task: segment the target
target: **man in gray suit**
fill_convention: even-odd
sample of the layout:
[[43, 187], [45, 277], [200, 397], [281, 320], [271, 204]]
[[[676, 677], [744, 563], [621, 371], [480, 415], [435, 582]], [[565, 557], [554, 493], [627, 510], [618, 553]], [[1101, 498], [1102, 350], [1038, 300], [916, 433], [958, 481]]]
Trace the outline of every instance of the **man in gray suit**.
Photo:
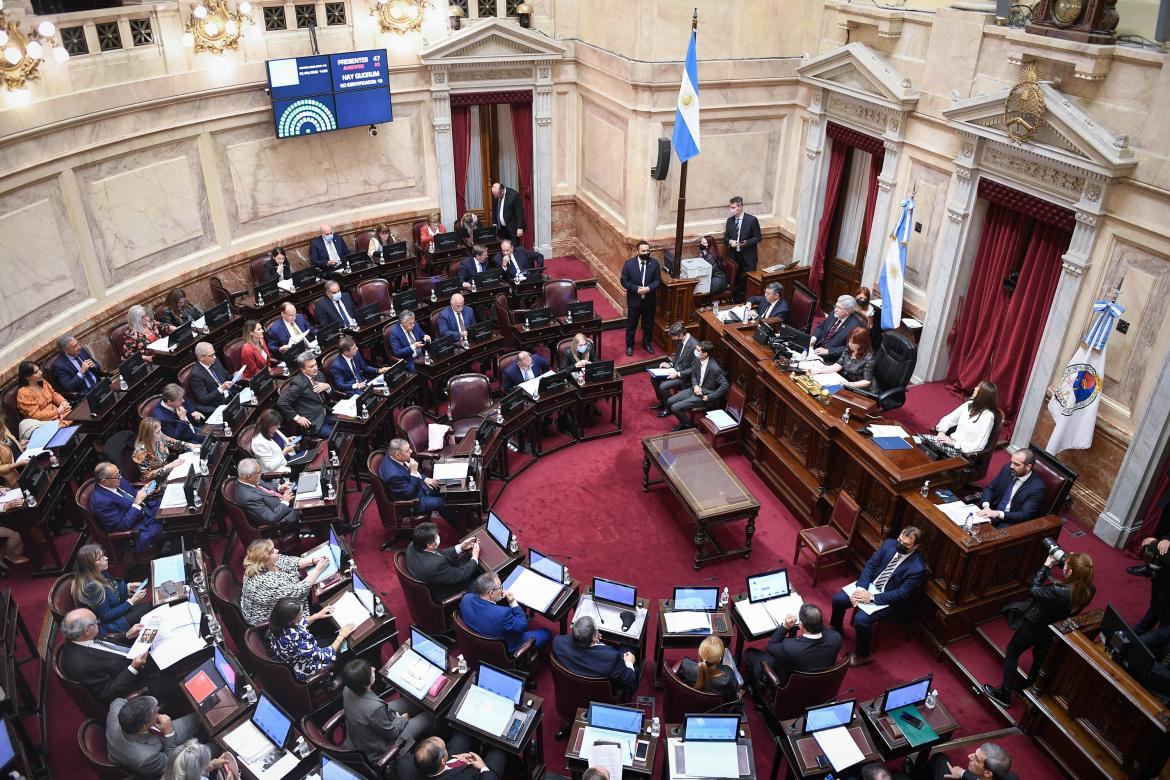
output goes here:
[[345, 747], [362, 751], [370, 761], [375, 761], [400, 738], [416, 741], [435, 733], [436, 725], [434, 718], [419, 707], [401, 698], [388, 702], [377, 696], [371, 689], [375, 676], [375, 669], [365, 660], [358, 659], [348, 662], [342, 672], [346, 736]]
[[446, 550], [440, 549], [440, 539], [437, 525], [432, 522], [424, 522], [414, 527], [412, 543], [407, 547], [405, 556], [407, 569], [412, 576], [426, 584], [433, 599], [441, 601], [452, 595], [463, 592], [481, 572], [478, 561], [479, 555], [479, 541], [471, 539]]
[[290, 487], [281, 488], [267, 481], [261, 480], [261, 466], [257, 460], [250, 458], [242, 459], [237, 468], [237, 488], [235, 494], [236, 500], [250, 523], [257, 526], [279, 525], [295, 529], [299, 521], [298, 512], [289, 505], [293, 495]]
[[187, 740], [197, 736], [198, 729], [197, 720], [194, 714], [174, 720], [158, 711], [158, 702], [153, 696], [142, 696], [129, 700], [118, 698], [111, 703], [106, 724], [107, 753], [112, 762], [128, 772], [145, 777], [161, 777], [165, 771], [168, 760]]

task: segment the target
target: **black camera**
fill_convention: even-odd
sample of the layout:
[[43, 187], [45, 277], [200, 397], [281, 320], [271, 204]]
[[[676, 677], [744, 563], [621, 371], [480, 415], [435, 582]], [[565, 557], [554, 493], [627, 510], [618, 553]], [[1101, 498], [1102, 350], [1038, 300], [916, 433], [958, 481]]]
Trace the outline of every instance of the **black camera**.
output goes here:
[[1045, 550], [1047, 557], [1051, 557], [1057, 566], [1063, 566], [1069, 554], [1057, 543], [1055, 539], [1048, 537], [1041, 539], [1041, 544]]

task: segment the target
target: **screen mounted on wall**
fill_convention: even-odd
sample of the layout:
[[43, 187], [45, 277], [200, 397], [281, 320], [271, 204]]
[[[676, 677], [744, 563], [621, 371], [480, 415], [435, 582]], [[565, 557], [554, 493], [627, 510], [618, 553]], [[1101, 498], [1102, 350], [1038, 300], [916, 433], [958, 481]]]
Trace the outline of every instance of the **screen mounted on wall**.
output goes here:
[[389, 84], [386, 50], [374, 50], [271, 60], [266, 63], [277, 137], [285, 138], [392, 121], [393, 115]]

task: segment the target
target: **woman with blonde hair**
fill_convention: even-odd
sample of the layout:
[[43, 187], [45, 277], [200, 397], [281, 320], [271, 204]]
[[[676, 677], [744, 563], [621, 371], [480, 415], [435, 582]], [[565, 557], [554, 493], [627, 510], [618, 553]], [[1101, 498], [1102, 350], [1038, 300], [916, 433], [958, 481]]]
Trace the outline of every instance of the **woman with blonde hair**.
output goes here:
[[716, 636], [707, 636], [699, 646], [699, 660], [684, 659], [679, 668], [678, 672], [681, 679], [699, 691], [718, 693], [728, 702], [739, 699], [739, 683], [734, 669], [723, 663], [725, 652], [722, 640]]
[[96, 544], [90, 544], [82, 547], [77, 554], [71, 592], [76, 605], [89, 607], [99, 620], [99, 634], [125, 634], [139, 619], [154, 607], [146, 600], [149, 588], [139, 589], [141, 582], [128, 582], [112, 577], [109, 573], [109, 561], [102, 547]]
[[[318, 556], [312, 559], [302, 558], [280, 554], [271, 539], [257, 539], [247, 547], [244, 562], [244, 579], [242, 587], [240, 608], [247, 623], [253, 627], [267, 622], [277, 601], [286, 596], [298, 598], [307, 610], [311, 590], [328, 565], [328, 557]], [[302, 573], [308, 570], [307, 574], [302, 579]]]
[[140, 481], [146, 483], [156, 481], [156, 488], [150, 495], [161, 495], [165, 487], [166, 479], [169, 472], [183, 463], [178, 457], [185, 452], [197, 451], [201, 445], [194, 443], [186, 443], [162, 433], [161, 423], [151, 416], [141, 419], [132, 452], [131, 459], [138, 468]]
[[136, 304], [130, 307], [127, 313], [127, 323], [128, 327], [121, 346], [121, 356], [123, 360], [135, 354], [139, 354], [146, 363], [153, 363], [153, 356], [148, 349], [149, 344], [160, 339], [160, 331], [159, 327], [150, 316], [144, 306]]
[[421, 226], [419, 233], [421, 245], [428, 251], [434, 251], [431, 245], [434, 241], [436, 236], [447, 231], [441, 223], [439, 214], [436, 212], [430, 214], [427, 219], [427, 223]]

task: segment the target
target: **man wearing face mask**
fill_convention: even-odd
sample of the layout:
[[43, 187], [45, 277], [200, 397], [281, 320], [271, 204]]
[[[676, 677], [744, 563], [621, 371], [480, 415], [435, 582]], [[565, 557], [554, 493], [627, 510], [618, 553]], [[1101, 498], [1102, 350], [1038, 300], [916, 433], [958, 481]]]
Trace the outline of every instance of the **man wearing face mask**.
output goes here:
[[644, 350], [649, 354], [653, 354], [652, 333], [656, 302], [656, 291], [660, 285], [660, 270], [658, 262], [650, 255], [650, 244], [646, 241], [640, 241], [637, 246], [638, 255], [627, 260], [623, 267], [620, 280], [627, 293], [626, 356], [633, 356], [635, 337], [640, 320], [642, 325], [643, 335], [642, 341]]
[[[833, 596], [830, 627], [841, 634], [845, 610], [851, 607], [856, 608], [854, 621], [857, 637], [856, 651], [851, 660], [851, 666], [862, 666], [872, 662], [871, 652], [873, 624], [878, 621], [887, 620], [897, 623], [906, 623], [911, 619], [915, 596], [925, 577], [925, 567], [917, 550], [922, 531], [916, 527], [908, 526], [902, 530], [897, 539], [887, 539], [868, 560], [851, 592], [839, 591]], [[874, 605], [882, 608], [868, 614], [861, 605]]]
[[357, 307], [349, 293], [342, 292], [339, 283], [335, 280], [331, 280], [326, 283], [324, 296], [315, 302], [313, 312], [318, 325], [322, 327], [335, 324], [340, 328], [356, 329], [358, 325], [356, 313]]
[[319, 269], [319, 275], [326, 279], [332, 278], [333, 271], [342, 265], [350, 250], [342, 237], [334, 233], [330, 225], [322, 225], [321, 234], [310, 241], [310, 261], [313, 266]]

